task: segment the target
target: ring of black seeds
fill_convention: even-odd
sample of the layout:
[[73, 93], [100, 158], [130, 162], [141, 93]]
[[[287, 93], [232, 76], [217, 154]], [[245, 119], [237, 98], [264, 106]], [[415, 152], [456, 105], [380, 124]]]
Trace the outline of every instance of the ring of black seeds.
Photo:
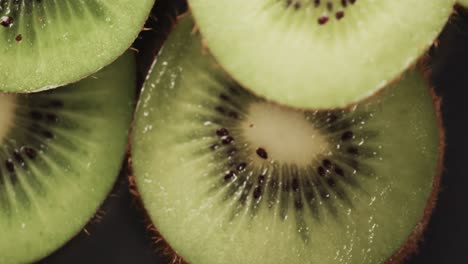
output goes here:
[[[341, 146], [331, 154], [316, 160], [311, 160], [309, 166], [301, 167], [295, 164], [283, 164], [269, 160], [268, 146], [251, 146], [241, 135], [242, 129], [239, 124], [246, 118], [249, 104], [259, 101], [245, 92], [236, 84], [229, 84], [229, 93], [218, 94], [219, 104], [213, 106], [215, 116], [204, 116], [200, 118], [214, 130], [208, 135], [199, 135], [203, 137], [208, 136], [212, 141], [207, 150], [214, 153], [218, 162], [224, 165], [223, 173], [219, 175], [218, 185], [207, 190], [211, 193], [225, 189], [224, 202], [230, 201], [236, 196], [237, 202], [232, 205], [226, 202], [226, 206], [231, 206], [230, 220], [242, 214], [243, 210], [248, 210], [253, 218], [260, 207], [265, 207], [271, 210], [279, 208], [279, 216], [283, 221], [288, 213], [289, 208], [294, 208], [298, 234], [306, 243], [310, 238], [306, 218], [311, 217], [315, 219], [321, 219], [319, 204], [323, 203], [325, 208], [333, 215], [337, 215], [338, 211], [331, 199], [337, 199], [351, 208], [352, 204], [344, 186], [359, 188], [358, 177], [374, 177], [373, 167], [367, 164], [368, 160], [377, 158], [378, 152], [372, 148], [360, 146], [358, 142], [371, 140], [378, 133], [374, 131], [369, 131], [362, 127], [358, 132], [354, 132], [354, 127], [367, 121], [372, 115], [364, 113], [357, 116], [353, 113], [340, 110], [323, 112], [319, 111], [304, 112], [305, 117], [315, 129], [321, 130], [329, 142]], [[253, 161], [254, 156], [266, 162], [259, 168]], [[230, 112], [234, 112], [239, 118], [234, 121]], [[313, 215], [307, 214], [306, 206]]]
[[[0, 209], [5, 211], [8, 214], [12, 208], [11, 201], [4, 196], [7, 186], [7, 182], [14, 186], [18, 199], [24, 201], [23, 205], [28, 206], [30, 198], [28, 196], [23, 184], [19, 184], [18, 179], [17, 171], [20, 170], [28, 171], [33, 163], [37, 170], [50, 171], [49, 165], [40, 158], [40, 153], [46, 153], [49, 151], [47, 142], [51, 142], [57, 136], [53, 131], [60, 117], [58, 115], [64, 104], [61, 100], [32, 100], [32, 97], [27, 96], [17, 96], [16, 103], [18, 106], [15, 112], [15, 120], [13, 126], [10, 131], [22, 131], [19, 133], [9, 133], [2, 143], [2, 147], [0, 150]], [[28, 175], [21, 181], [30, 182], [29, 186], [39, 192], [41, 192], [43, 187], [41, 181], [36, 178], [35, 173], [24, 173], [21, 175]], [[78, 148], [69, 142], [68, 148]], [[73, 122], [68, 120], [70, 124]], [[66, 142], [62, 137], [62, 141]]]
[[328, 0], [277, 0], [278, 2], [283, 3], [286, 9], [290, 9], [298, 11], [306, 7], [311, 6], [316, 9], [321, 11], [322, 14], [316, 18], [317, 24], [320, 25], [325, 25], [331, 20], [329, 19], [334, 19], [338, 21], [342, 20], [345, 16], [347, 9], [356, 3], [356, 0], [342, 0], [338, 1]]

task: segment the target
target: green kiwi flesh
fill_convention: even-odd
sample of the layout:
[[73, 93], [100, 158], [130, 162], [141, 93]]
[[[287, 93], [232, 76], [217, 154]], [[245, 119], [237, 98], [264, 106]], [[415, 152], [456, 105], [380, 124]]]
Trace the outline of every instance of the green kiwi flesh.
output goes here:
[[0, 0], [0, 91], [9, 92], [30, 92], [54, 88], [80, 80], [99, 70], [116, 59], [128, 49], [142, 28], [155, 0], [63, 0], [57, 1], [45, 0], [41, 1], [21, 0]]
[[136, 82], [135, 63], [133, 54], [128, 52], [111, 65], [78, 83], [52, 90], [30, 94], [0, 94], [0, 228], [2, 232], [0, 242], [0, 264], [31, 263], [49, 254], [64, 244], [82, 229], [93, 216], [111, 189], [118, 175], [126, 149], [127, 135], [131, 121]]
[[215, 61], [203, 51], [199, 36], [193, 33], [194, 23], [189, 16], [181, 19], [169, 37], [145, 85], [137, 108], [132, 144], [132, 161], [137, 187], [149, 216], [161, 234], [176, 252], [190, 263], [382, 263], [394, 255], [406, 242], [414, 230], [419, 228], [438, 177], [439, 141], [442, 133], [439, 129], [436, 109], [422, 74], [417, 71], [408, 72], [401, 80], [368, 101], [348, 110], [310, 111], [295, 110], [272, 104], [246, 91], [219, 69]]
[[258, 95], [284, 105], [309, 109], [345, 107], [368, 97], [400, 76], [402, 72], [414, 63], [434, 41], [446, 23], [453, 9], [454, 1], [441, 0], [427, 1], [414, 0], [396, 1], [335, 0], [324, 1], [302, 0], [264, 0], [260, 1], [242, 0], [188, 0], [189, 4], [197, 25], [208, 48], [220, 64], [235, 80]]

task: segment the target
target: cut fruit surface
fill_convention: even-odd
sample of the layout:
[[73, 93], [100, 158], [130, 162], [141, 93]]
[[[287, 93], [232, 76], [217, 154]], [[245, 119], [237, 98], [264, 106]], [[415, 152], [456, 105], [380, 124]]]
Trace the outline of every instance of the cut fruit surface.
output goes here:
[[11, 95], [0, 94], [0, 131], [6, 131], [0, 135], [0, 229], [3, 230], [0, 241], [0, 264], [31, 263], [51, 253], [77, 234], [92, 217], [111, 189], [118, 175], [125, 151], [132, 113], [136, 79], [134, 56], [129, 52], [108, 67], [90, 77], [70, 86], [40, 93]]
[[209, 49], [220, 64], [232, 77], [256, 94], [284, 105], [309, 109], [342, 107], [356, 102], [371, 95], [395, 79], [421, 56], [437, 37], [452, 12], [454, 1], [441, 0], [427, 1], [414, 0], [400, 1], [353, 1], [265, 0], [261, 1], [243, 0], [188, 0], [197, 25]]
[[142, 28], [155, 0], [85, 0], [35, 1], [0, 0], [0, 91], [13, 92], [29, 92], [49, 89], [71, 83], [86, 77], [109, 64], [122, 54], [128, 49]]
[[378, 96], [351, 110], [317, 111], [299, 111], [273, 105], [243, 89], [221, 71], [212, 58], [202, 51], [201, 42], [198, 36], [192, 33], [194, 25], [190, 17], [181, 20], [167, 41], [145, 86], [137, 109], [132, 145], [132, 161], [138, 189], [147, 212], [161, 234], [178, 254], [190, 263], [382, 263], [403, 247], [413, 231], [422, 229], [420, 222], [428, 216], [425, 210], [437, 180], [440, 131], [433, 101], [422, 74], [415, 71], [408, 73], [402, 80]]

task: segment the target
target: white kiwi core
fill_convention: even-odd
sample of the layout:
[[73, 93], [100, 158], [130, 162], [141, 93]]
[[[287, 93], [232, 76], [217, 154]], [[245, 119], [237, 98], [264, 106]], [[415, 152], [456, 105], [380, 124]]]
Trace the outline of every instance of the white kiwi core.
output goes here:
[[[246, 140], [250, 143], [252, 152], [256, 152], [260, 148], [264, 150], [268, 155], [267, 161], [302, 165], [307, 165], [318, 156], [326, 153], [329, 148], [329, 144], [326, 138], [319, 130], [315, 129], [309, 121], [305, 118], [304, 112], [279, 106], [265, 102], [251, 104], [248, 110], [249, 116], [242, 124], [242, 130]], [[259, 155], [252, 153], [253, 157]]]
[[15, 97], [14, 95], [6, 94], [1, 94], [0, 92], [0, 145], [4, 140], [13, 124], [13, 121], [15, 109]]

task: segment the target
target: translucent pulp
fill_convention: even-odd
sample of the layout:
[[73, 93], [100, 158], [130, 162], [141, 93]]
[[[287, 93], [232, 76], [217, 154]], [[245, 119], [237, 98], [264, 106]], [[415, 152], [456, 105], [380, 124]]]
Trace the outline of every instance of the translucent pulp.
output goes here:
[[256, 142], [252, 149], [254, 151], [259, 148], [265, 149], [271, 160], [289, 164], [306, 165], [317, 156], [326, 152], [328, 148], [326, 137], [321, 134], [319, 130], [314, 128], [312, 123], [307, 120], [303, 112], [282, 107], [272, 104], [263, 102], [261, 103], [254, 103], [250, 105], [249, 111], [249, 117], [242, 125], [244, 135], [248, 142]]

